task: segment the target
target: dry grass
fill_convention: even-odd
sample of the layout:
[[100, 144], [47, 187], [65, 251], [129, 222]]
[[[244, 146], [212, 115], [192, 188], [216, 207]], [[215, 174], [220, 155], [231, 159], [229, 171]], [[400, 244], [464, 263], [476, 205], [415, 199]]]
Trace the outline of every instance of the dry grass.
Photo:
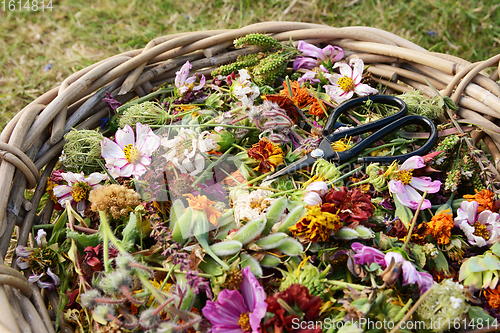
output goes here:
[[[340, 0], [298, 0], [276, 1], [224, 0], [210, 1], [188, 0], [149, 0], [115, 1], [103, 0], [89, 1], [53, 0], [53, 11], [40, 12], [4, 12], [0, 7], [0, 113], [0, 129], [18, 111], [31, 101], [61, 81], [70, 74], [96, 61], [130, 49], [144, 47], [152, 38], [171, 33], [187, 31], [234, 28], [262, 21], [279, 20], [313, 22], [336, 26], [368, 25], [390, 31], [431, 50], [451, 54], [473, 61], [482, 60], [500, 52], [500, 6], [492, 1], [420, 0], [407, 1], [371, 0], [344, 1]], [[51, 70], [44, 70], [48, 64], [52, 64]]]

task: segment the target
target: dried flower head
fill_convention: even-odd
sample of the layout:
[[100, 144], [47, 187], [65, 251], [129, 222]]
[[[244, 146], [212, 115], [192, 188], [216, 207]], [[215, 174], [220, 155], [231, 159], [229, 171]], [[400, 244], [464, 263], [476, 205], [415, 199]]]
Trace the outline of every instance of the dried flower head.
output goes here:
[[284, 154], [282, 150], [279, 146], [264, 138], [247, 150], [247, 155], [252, 158], [256, 160], [259, 164], [253, 169], [262, 173], [266, 173], [270, 171], [274, 172], [277, 167], [283, 164], [284, 158]]
[[454, 226], [453, 216], [450, 211], [450, 209], [441, 212], [435, 215], [428, 224], [429, 229], [431, 234], [438, 244], [449, 244], [451, 235], [451, 230]]
[[121, 185], [112, 184], [110, 185], [106, 185], [90, 192], [89, 199], [92, 211], [105, 211], [112, 214], [113, 218], [117, 218], [130, 215], [129, 214], [135, 207], [141, 203], [140, 195], [135, 191], [126, 187]]
[[289, 229], [295, 237], [301, 238], [307, 241], [317, 242], [320, 241], [328, 241], [331, 233], [338, 230], [342, 226], [342, 222], [336, 212], [337, 210], [333, 205], [329, 204], [323, 204], [325, 205], [307, 206], [308, 213], [293, 226], [289, 227]]
[[464, 195], [463, 197], [469, 202], [474, 201], [478, 202], [479, 206], [478, 207], [477, 212], [480, 213], [486, 210], [489, 210], [493, 212], [497, 212], [499, 209], [496, 204], [494, 200], [494, 193], [488, 190], [484, 189], [481, 191], [477, 191], [476, 189], [476, 194], [474, 195]]

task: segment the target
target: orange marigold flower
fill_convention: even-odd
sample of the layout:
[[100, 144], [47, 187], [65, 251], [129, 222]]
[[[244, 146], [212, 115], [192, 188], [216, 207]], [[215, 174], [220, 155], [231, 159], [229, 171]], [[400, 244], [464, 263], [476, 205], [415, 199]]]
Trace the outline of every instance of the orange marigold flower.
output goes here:
[[290, 97], [299, 108], [303, 108], [313, 103], [315, 98], [310, 96], [307, 87], [301, 87], [299, 81], [291, 81], [290, 84], [293, 96], [293, 99], [289, 93], [288, 88], [285, 83], [284, 87], [279, 93], [280, 95]]
[[304, 239], [308, 241], [316, 242], [320, 241], [328, 241], [330, 233], [339, 229], [342, 225], [339, 216], [335, 213], [331, 213], [336, 208], [330, 204], [325, 204], [323, 205], [307, 206], [308, 214], [299, 220], [295, 225], [288, 228], [292, 233], [296, 237]]
[[454, 226], [453, 216], [449, 209], [441, 212], [435, 215], [428, 224], [429, 229], [431, 234], [438, 244], [448, 244], [450, 240], [449, 239], [451, 235], [451, 230]]
[[246, 178], [242, 175], [240, 170], [238, 169], [230, 174], [230, 175], [223, 179], [221, 183], [224, 185], [227, 185], [231, 187], [240, 185], [247, 182]]
[[212, 207], [216, 202], [210, 200], [204, 195], [193, 196], [192, 194], [185, 194], [189, 203], [189, 205], [192, 209], [201, 211], [205, 211], [208, 219], [212, 225], [217, 226], [218, 222], [217, 219], [223, 214]]
[[496, 204], [493, 197], [494, 197], [494, 193], [488, 190], [484, 189], [480, 192], [476, 190], [475, 189], [476, 193], [475, 195], [465, 195], [463, 196], [468, 202], [475, 201], [479, 203], [478, 212], [479, 213], [483, 212], [481, 211], [489, 210], [493, 212], [497, 212], [499, 208]]
[[270, 171], [274, 172], [276, 167], [282, 165], [284, 160], [284, 154], [282, 150], [279, 146], [264, 138], [247, 150], [247, 155], [255, 160], [259, 161], [259, 165], [253, 169], [262, 173], [266, 173]]
[[323, 102], [318, 100], [319, 99], [314, 98], [314, 100], [309, 109], [309, 114], [320, 117], [324, 116], [324, 110], [326, 110], [326, 106]]
[[491, 307], [500, 310], [500, 285], [498, 285], [496, 289], [487, 288], [484, 293], [486, 299]]

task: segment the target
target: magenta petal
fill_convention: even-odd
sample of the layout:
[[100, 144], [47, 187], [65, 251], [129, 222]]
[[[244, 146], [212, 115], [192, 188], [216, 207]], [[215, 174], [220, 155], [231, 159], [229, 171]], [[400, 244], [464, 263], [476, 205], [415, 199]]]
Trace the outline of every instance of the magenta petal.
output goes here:
[[219, 295], [217, 301], [208, 301], [202, 311], [204, 316], [215, 326], [224, 326], [232, 328], [239, 328], [238, 321], [241, 314], [249, 312], [249, 310], [245, 304], [242, 295], [236, 290], [230, 290], [224, 289]]
[[370, 264], [374, 262], [378, 264], [383, 268], [387, 267], [386, 266], [384, 258], [386, 256], [382, 252], [374, 248], [367, 246], [365, 246], [359, 243], [355, 242], [351, 246], [356, 253], [353, 258], [355, 263], [361, 265], [366, 264]]
[[319, 64], [319, 61], [315, 59], [307, 57], [300, 57], [296, 58], [293, 64], [293, 69], [296, 70], [301, 69], [299, 68], [312, 69], [315, 67]]
[[430, 274], [426, 272], [418, 272], [419, 277], [419, 281], [417, 282], [420, 290], [420, 294], [422, 294], [426, 292], [429, 288], [431, 288], [434, 283], [434, 279], [431, 274]]
[[299, 41], [297, 49], [307, 56], [313, 57], [318, 59], [322, 59], [324, 56], [324, 51], [321, 49], [312, 44], [303, 41]]
[[414, 284], [418, 282], [419, 281], [419, 277], [418, 272], [411, 262], [407, 261], [404, 261], [402, 268], [403, 274], [403, 286], [410, 284]]
[[249, 265], [242, 270], [243, 280], [241, 284], [241, 291], [246, 304], [251, 312], [255, 308], [257, 303], [265, 301], [266, 297], [265, 292], [263, 288], [259, 283], [251, 271]]
[[262, 320], [266, 314], [267, 306], [268, 306], [266, 302], [262, 301], [261, 302], [257, 302], [254, 309], [249, 315], [249, 321], [252, 329], [252, 333], [258, 333], [260, 332], [259, 328]]
[[412, 199], [406, 189], [406, 186], [403, 185], [401, 181], [390, 180], [389, 184], [389, 188], [390, 192], [394, 193], [400, 203], [407, 207], [409, 207], [412, 209], [417, 209], [418, 207], [418, 202]]

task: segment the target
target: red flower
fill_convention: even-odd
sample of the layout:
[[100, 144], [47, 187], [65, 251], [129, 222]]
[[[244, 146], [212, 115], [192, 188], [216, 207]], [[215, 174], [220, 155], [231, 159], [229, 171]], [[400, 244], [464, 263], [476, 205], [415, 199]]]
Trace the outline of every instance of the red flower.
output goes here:
[[325, 197], [325, 201], [333, 204], [340, 210], [338, 215], [345, 224], [349, 224], [353, 227], [359, 224], [363, 224], [369, 227], [374, 225], [372, 224], [366, 223], [373, 214], [374, 208], [369, 195], [365, 194], [358, 189], [349, 190], [344, 186], [338, 191], [331, 189]]
[[[94, 272], [103, 270], [103, 251], [102, 244], [99, 244], [95, 247], [88, 246], [84, 251], [86, 253], [85, 260], [88, 266], [90, 266]], [[115, 248], [109, 248], [109, 258], [113, 258], [117, 256], [118, 252]]]
[[[315, 333], [321, 333], [321, 328], [320, 327], [312, 329], [310, 328], [300, 329], [293, 329], [293, 323], [298, 321], [294, 318], [305, 321], [313, 321], [317, 320], [322, 302], [321, 298], [319, 296], [313, 297], [309, 292], [308, 288], [299, 284], [293, 284], [284, 291], [280, 292], [268, 297], [266, 301], [268, 305], [267, 311], [276, 315], [265, 323], [266, 327], [274, 327], [274, 332]], [[278, 298], [285, 302], [291, 307], [294, 308], [298, 307], [303, 313], [302, 319], [296, 315], [288, 313], [279, 303]]]

